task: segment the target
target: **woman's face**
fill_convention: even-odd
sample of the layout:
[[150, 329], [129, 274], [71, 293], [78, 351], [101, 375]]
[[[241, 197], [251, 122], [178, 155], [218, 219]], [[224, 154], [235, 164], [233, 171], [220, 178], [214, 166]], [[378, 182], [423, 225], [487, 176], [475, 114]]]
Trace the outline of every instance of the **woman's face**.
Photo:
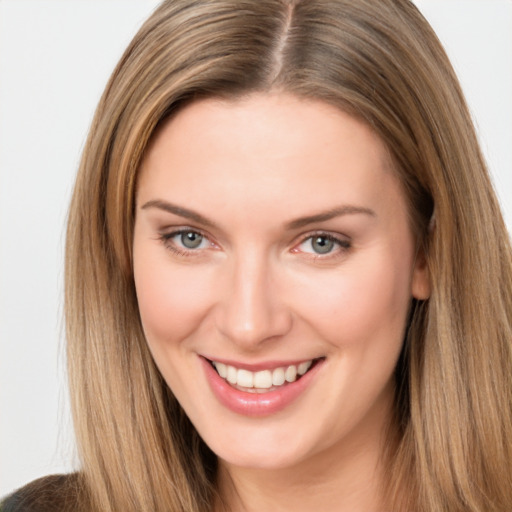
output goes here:
[[360, 448], [371, 450], [378, 445], [393, 402], [393, 372], [401, 349], [411, 297], [426, 298], [429, 292], [428, 279], [409, 226], [404, 196], [383, 143], [366, 125], [327, 104], [283, 94], [262, 94], [231, 102], [211, 99], [199, 101], [183, 109], [158, 132], [143, 161], [137, 193], [134, 244], [134, 273], [140, 313], [149, 348], [163, 376], [205, 442], [228, 465], [258, 468], [285, 468], [328, 453], [340, 455]]

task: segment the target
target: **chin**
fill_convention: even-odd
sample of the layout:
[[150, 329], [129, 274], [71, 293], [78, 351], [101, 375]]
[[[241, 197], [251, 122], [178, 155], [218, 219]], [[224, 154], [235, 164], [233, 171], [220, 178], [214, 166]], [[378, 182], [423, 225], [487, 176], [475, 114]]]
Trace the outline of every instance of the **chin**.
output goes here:
[[239, 452], [235, 453], [231, 450], [223, 454], [225, 456], [218, 455], [220, 460], [230, 466], [247, 469], [273, 471], [278, 470], [282, 470], [294, 467], [304, 460], [305, 457], [297, 453], [293, 453], [268, 450], [251, 450], [241, 453]]
[[293, 467], [299, 464], [312, 455], [313, 447], [308, 448], [308, 441], [300, 436], [291, 436], [288, 427], [284, 433], [279, 428], [273, 431], [261, 425], [251, 432], [242, 429], [229, 435], [215, 435], [202, 437], [210, 448], [220, 459], [228, 465], [248, 469], [271, 470], [279, 470]]

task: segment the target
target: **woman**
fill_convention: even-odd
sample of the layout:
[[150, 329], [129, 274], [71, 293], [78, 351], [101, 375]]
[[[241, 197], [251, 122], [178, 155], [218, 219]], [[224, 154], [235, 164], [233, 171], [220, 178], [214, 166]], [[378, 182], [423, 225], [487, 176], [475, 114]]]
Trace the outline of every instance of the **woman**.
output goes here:
[[49, 500], [49, 510], [282, 510], [505, 511], [511, 509], [511, 343], [512, 277], [509, 241], [455, 74], [431, 29], [412, 4], [404, 0], [360, 1], [175, 1], [164, 2], [140, 30], [118, 65], [101, 100], [83, 156], [70, 212], [67, 241], [66, 314], [71, 394], [82, 469], [78, 474], [34, 483], [4, 505]]

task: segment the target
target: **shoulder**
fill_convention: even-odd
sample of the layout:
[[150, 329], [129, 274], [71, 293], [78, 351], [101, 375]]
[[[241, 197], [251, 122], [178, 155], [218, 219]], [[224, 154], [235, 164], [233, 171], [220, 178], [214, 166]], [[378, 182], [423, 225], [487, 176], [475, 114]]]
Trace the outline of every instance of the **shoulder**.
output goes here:
[[13, 493], [2, 500], [0, 504], [0, 512], [57, 512], [73, 511], [77, 509], [78, 499], [79, 478], [78, 473], [70, 473], [72, 474], [52, 475], [38, 479], [17, 490]]

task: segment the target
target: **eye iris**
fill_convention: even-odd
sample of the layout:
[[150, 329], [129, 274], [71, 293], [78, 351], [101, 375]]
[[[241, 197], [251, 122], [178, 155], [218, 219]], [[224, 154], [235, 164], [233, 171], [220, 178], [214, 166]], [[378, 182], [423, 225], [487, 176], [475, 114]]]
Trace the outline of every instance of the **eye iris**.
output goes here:
[[332, 251], [334, 245], [334, 241], [324, 236], [317, 236], [312, 239], [312, 247], [315, 252], [320, 254], [324, 254], [328, 253]]
[[181, 242], [183, 246], [189, 249], [194, 249], [200, 246], [204, 237], [198, 233], [192, 232], [185, 232], [181, 234]]

